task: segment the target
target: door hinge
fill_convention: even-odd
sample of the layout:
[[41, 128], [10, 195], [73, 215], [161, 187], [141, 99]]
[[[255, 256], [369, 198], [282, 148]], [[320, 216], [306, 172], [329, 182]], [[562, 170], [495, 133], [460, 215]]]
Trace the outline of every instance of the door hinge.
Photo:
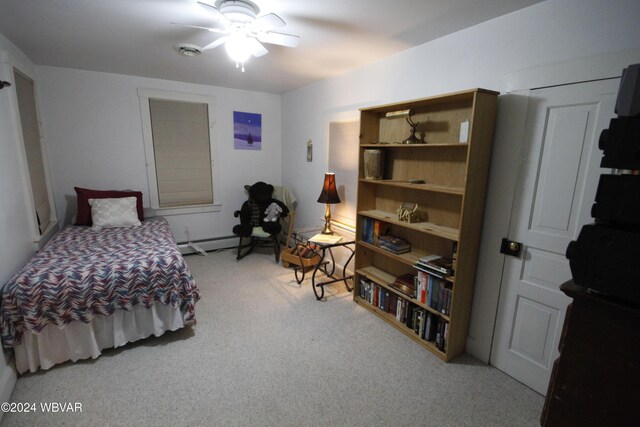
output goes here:
[[522, 243], [510, 240], [506, 238], [503, 238], [501, 244], [500, 253], [507, 255], [513, 256], [519, 259], [522, 248]]

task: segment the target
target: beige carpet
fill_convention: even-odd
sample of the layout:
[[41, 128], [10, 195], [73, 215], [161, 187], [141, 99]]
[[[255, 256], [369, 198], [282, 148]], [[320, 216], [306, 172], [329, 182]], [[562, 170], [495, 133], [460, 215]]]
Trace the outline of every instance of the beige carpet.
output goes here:
[[[2, 425], [274, 425], [352, 425], [515, 426], [538, 425], [544, 398], [501, 372], [465, 355], [447, 365], [381, 320], [353, 302], [341, 283], [327, 287], [327, 301], [317, 302], [308, 283], [298, 286], [291, 271], [275, 264], [272, 256], [265, 252], [253, 254], [237, 263], [231, 250], [206, 256], [192, 255], [186, 258], [203, 297], [196, 307], [198, 324], [194, 327], [105, 351], [99, 359], [61, 365], [47, 371], [26, 375], [18, 379], [11, 401], [37, 403], [38, 411], [34, 413], [5, 413]], [[81, 402], [83, 413], [42, 413], [39, 405], [44, 402]]]

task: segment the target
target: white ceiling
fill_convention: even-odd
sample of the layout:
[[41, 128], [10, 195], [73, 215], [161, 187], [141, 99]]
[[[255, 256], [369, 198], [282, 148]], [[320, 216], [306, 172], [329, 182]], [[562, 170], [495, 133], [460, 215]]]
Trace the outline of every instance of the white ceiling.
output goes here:
[[[412, 47], [539, 2], [538, 0], [253, 0], [260, 8], [260, 14], [276, 13], [288, 24], [281, 32], [300, 35], [300, 45], [295, 48], [266, 45], [270, 52], [263, 57], [250, 59], [246, 64], [246, 72], [242, 73], [227, 56], [223, 48], [209, 50], [196, 57], [183, 57], [173, 48], [176, 44], [185, 43], [203, 46], [214, 40], [216, 35], [207, 31], [180, 27], [170, 23], [212, 26], [211, 15], [192, 0], [0, 0], [0, 31], [37, 64], [149, 77], [273, 93], [283, 93], [325, 78], [340, 74]], [[216, 0], [204, 0], [212, 4]]]

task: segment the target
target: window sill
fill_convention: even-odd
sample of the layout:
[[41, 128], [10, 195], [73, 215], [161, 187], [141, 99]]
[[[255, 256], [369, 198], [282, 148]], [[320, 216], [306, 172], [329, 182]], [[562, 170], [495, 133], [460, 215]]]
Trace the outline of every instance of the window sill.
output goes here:
[[214, 212], [219, 212], [222, 208], [222, 204], [213, 204], [215, 205], [197, 206], [178, 207], [168, 208], [151, 208], [155, 215], [164, 216], [169, 216], [190, 214], [194, 214]]

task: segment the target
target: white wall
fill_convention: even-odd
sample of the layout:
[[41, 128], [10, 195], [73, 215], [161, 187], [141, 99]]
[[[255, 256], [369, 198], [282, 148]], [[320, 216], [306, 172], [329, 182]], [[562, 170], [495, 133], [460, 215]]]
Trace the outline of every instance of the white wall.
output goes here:
[[[504, 92], [514, 88], [510, 78], [515, 72], [580, 58], [640, 48], [640, 27], [637, 22], [640, 12], [640, 3], [636, 0], [550, 0], [433, 41], [338, 77], [326, 80], [283, 95], [282, 104], [283, 126], [283, 184], [292, 186], [299, 200], [299, 214], [296, 219], [297, 226], [311, 226], [321, 222], [323, 207], [315, 202], [323, 174], [327, 167], [325, 130], [327, 118], [368, 106], [412, 99], [477, 87]], [[488, 362], [496, 306], [499, 281], [477, 282], [470, 333], [470, 352]], [[559, 76], [551, 76], [547, 82], [527, 77], [527, 73], [518, 73], [517, 89], [533, 85], [567, 83], [558, 80]], [[314, 142], [314, 163], [306, 163], [306, 141], [311, 138]], [[484, 268], [500, 270], [501, 265], [491, 265]], [[495, 189], [489, 187], [489, 198], [494, 197]]]
[[[222, 211], [168, 217], [176, 241], [187, 241], [185, 226], [189, 226], [190, 239], [195, 240], [232, 236], [231, 228], [239, 221], [232, 214], [247, 199], [243, 186], [261, 180], [275, 184], [281, 183], [281, 128], [280, 97], [276, 95], [146, 78], [44, 66], [38, 66], [43, 129], [49, 143], [50, 161], [55, 189], [55, 198], [60, 217], [68, 224], [75, 212], [75, 186], [99, 189], [128, 189], [141, 190], [144, 195], [144, 205], [149, 207], [149, 201], [140, 107], [137, 89], [143, 88], [197, 94], [214, 97], [216, 122], [213, 131], [217, 145], [216, 156], [221, 184], [221, 195], [214, 196], [222, 203]], [[233, 110], [262, 114], [263, 131], [261, 151], [233, 150]]]
[[[32, 234], [31, 216], [26, 214], [29, 205], [26, 198], [30, 191], [24, 175], [20, 153], [21, 143], [18, 139], [20, 123], [18, 113], [12, 106], [11, 96], [15, 98], [15, 85], [0, 90], [0, 243], [0, 288], [29, 260], [35, 250]], [[0, 80], [14, 83], [12, 70], [15, 65], [31, 76], [35, 75], [33, 63], [8, 40], [0, 33]], [[15, 371], [7, 365], [8, 355], [0, 351], [0, 401], [9, 401], [16, 379]]]

